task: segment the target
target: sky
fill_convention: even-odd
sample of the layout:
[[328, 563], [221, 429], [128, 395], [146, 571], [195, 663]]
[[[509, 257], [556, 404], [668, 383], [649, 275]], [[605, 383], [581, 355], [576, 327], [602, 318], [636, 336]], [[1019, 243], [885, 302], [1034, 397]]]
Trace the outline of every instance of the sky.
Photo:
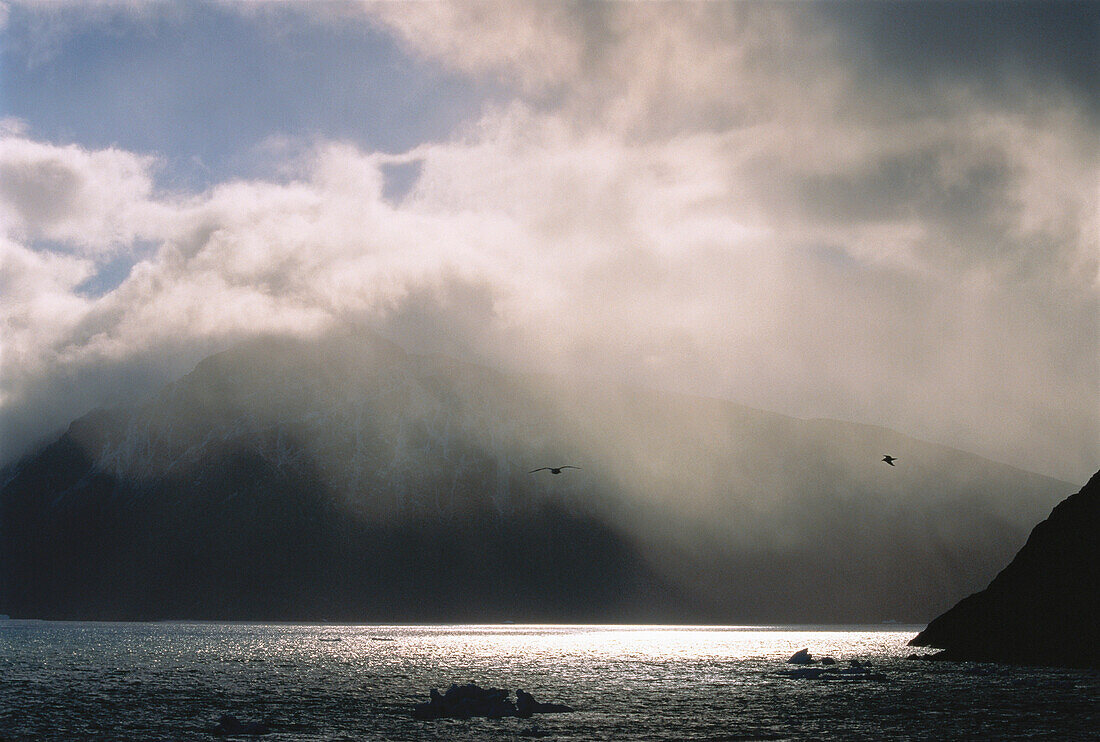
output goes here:
[[414, 352], [440, 352], [503, 369], [595, 376], [716, 397], [804, 418], [825, 417], [880, 425], [1069, 481], [1083, 483], [1100, 462], [1100, 180], [1099, 12], [1089, 3], [762, 2], [652, 3], [56, 2], [0, 2], [0, 460], [11, 461], [94, 407], [140, 402], [214, 351], [261, 333], [307, 336], [348, 328], [377, 330]]

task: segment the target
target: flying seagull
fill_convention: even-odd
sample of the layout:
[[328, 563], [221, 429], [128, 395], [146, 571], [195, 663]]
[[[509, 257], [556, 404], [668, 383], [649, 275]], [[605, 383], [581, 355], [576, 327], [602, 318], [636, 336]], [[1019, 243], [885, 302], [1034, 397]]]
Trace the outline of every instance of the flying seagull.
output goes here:
[[533, 473], [544, 470], [547, 470], [556, 475], [562, 473], [562, 469], [581, 469], [581, 467], [573, 466], [565, 465], [567, 466], [553, 467], [542, 467], [531, 471], [528, 473]]
[[891, 466], [895, 466], [894, 462], [898, 458], [888, 455], [884, 455], [882, 461], [886, 463]]

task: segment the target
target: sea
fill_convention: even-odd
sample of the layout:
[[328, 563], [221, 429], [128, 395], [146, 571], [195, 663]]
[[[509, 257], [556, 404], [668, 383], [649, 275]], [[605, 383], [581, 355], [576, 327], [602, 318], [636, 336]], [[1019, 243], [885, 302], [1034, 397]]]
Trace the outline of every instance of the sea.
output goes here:
[[[188, 622], [118, 623], [0, 620], [0, 740], [213, 740], [219, 718], [229, 713], [242, 722], [263, 722], [271, 731], [262, 737], [236, 736], [232, 739], [325, 741], [378, 740], [920, 740], [1100, 740], [1100, 673], [1094, 671], [1026, 668], [995, 664], [932, 662], [908, 659], [916, 626], [370, 625], [203, 623]], [[434, 687], [444, 691], [453, 683], [529, 691], [538, 701], [570, 705], [575, 711], [529, 718], [421, 720], [410, 712]], [[786, 661], [804, 647], [815, 657], [832, 656], [837, 665], [795, 666]]]

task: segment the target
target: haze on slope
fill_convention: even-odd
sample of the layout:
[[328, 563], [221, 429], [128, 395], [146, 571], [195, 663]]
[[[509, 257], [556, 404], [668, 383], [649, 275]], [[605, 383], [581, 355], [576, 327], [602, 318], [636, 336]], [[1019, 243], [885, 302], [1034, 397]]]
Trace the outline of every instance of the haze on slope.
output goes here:
[[[841, 620], [924, 619], [987, 581], [1070, 486], [958, 451], [918, 441], [885, 429], [826, 420], [800, 420], [707, 398], [659, 392], [594, 379], [507, 375], [442, 356], [416, 356], [375, 335], [333, 335], [321, 341], [258, 340], [211, 357], [105, 435], [93, 423], [88, 444], [101, 467], [133, 481], [150, 481], [218, 456], [220, 446], [245, 442], [275, 467], [314, 466], [349, 518], [383, 524], [423, 517], [439, 519], [472, 506], [503, 513], [531, 502], [553, 501], [600, 520], [629, 537], [656, 571], [691, 595], [712, 620]], [[567, 463], [583, 467], [561, 475], [527, 474], [531, 468]], [[879, 462], [884, 451], [899, 457], [896, 469]]]

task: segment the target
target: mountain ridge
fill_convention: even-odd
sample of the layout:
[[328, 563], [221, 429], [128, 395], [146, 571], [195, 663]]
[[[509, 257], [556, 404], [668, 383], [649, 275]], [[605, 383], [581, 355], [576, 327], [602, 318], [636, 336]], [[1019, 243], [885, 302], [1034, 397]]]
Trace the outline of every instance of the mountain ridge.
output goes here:
[[[1037, 475], [1024, 475], [985, 459], [868, 426], [802, 420], [713, 399], [644, 390], [613, 383], [572, 386], [559, 379], [539, 382], [443, 357], [417, 356], [380, 337], [342, 336], [319, 341], [260, 339], [208, 357], [153, 399], [129, 409], [96, 411], [73, 422], [63, 436], [73, 479], [65, 485], [32, 466], [44, 453], [24, 459], [0, 492], [0, 555], [5, 556], [2, 601], [10, 615], [26, 614], [73, 566], [99, 558], [76, 549], [65, 564], [17, 535], [32, 526], [58, 543], [84, 544], [83, 525], [66, 518], [65, 502], [78, 500], [105, 518], [99, 526], [125, 542], [139, 528], [156, 533], [182, 527], [202, 547], [248, 563], [251, 553], [293, 542], [295, 527], [314, 538], [300, 554], [349, 574], [328, 612], [393, 620], [454, 616], [559, 619], [853, 620], [920, 619], [987, 577], [1066, 485]], [[111, 573], [127, 573], [127, 616], [163, 615], [140, 581], [178, 583], [193, 592], [188, 611], [201, 609], [203, 598], [169, 560], [148, 545], [168, 577], [111, 560], [101, 564], [103, 590], [120, 590]], [[488, 581], [490, 598], [456, 584], [435, 593], [443, 613], [428, 606], [441, 553], [429, 558], [412, 546], [421, 541], [411, 523], [475, 561], [480, 548], [494, 566], [485, 574], [450, 570], [450, 582]], [[234, 530], [214, 528], [219, 537], [203, 537], [203, 512], [183, 513], [173, 502], [201, 504], [248, 536], [248, 549], [233, 547]], [[51, 615], [84, 617], [88, 596], [72, 587], [70, 607], [62, 593], [48, 599]], [[314, 615], [313, 607], [286, 599], [282, 613], [253, 595], [265, 618]], [[898, 470], [882, 468], [879, 447], [888, 444], [907, 449]], [[574, 463], [585, 468], [562, 476], [527, 474], [546, 463]], [[637, 588], [616, 603], [601, 571]], [[505, 574], [517, 564], [542, 559], [521, 586]], [[208, 557], [181, 543], [175, 559], [205, 564]], [[555, 549], [557, 542], [593, 557], [580, 566]], [[378, 594], [373, 606], [354, 597], [356, 581]], [[259, 572], [231, 589], [260, 593]], [[542, 595], [537, 586], [556, 582], [576, 587]], [[371, 537], [391, 545], [385, 554], [359, 542]], [[271, 526], [266, 532], [248, 525], [245, 513]], [[370, 578], [371, 569], [391, 575], [392, 584]], [[512, 535], [522, 532], [533, 547], [527, 551]], [[345, 552], [333, 552], [326, 540], [345, 542]], [[231, 615], [250, 618], [245, 600]], [[477, 599], [496, 606], [479, 613]], [[591, 602], [569, 603], [570, 592]]]

